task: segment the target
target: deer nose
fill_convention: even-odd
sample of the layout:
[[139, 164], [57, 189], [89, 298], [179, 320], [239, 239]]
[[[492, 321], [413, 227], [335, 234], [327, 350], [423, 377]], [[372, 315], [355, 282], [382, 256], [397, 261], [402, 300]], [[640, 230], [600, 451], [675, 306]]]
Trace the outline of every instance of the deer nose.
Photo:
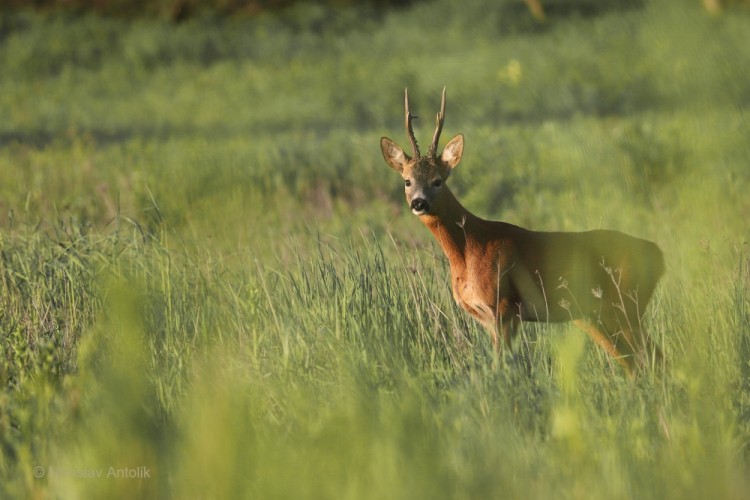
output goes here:
[[411, 203], [411, 208], [413, 212], [418, 213], [426, 213], [429, 209], [429, 205], [427, 201], [423, 198], [414, 198]]

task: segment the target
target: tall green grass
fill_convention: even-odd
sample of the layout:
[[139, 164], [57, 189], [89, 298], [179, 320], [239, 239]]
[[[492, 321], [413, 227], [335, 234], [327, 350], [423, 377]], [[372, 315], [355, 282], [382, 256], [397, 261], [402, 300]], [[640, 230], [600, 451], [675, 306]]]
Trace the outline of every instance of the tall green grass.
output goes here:
[[[371, 240], [343, 244], [312, 239], [294, 243], [291, 260], [260, 263], [249, 254], [235, 255], [232, 262], [172, 251], [137, 234], [105, 240], [82, 239], [91, 249], [77, 258], [86, 267], [100, 268], [98, 275], [72, 278], [64, 318], [82, 306], [90, 309], [71, 334], [77, 347], [49, 349], [48, 344], [63, 344], [67, 332], [24, 330], [25, 358], [12, 335], [4, 339], [4, 358], [25, 365], [5, 373], [4, 490], [10, 495], [117, 496], [286, 496], [407, 497], [544, 496], [650, 498], [697, 496], [742, 497], [747, 491], [744, 460], [747, 361], [737, 355], [747, 343], [747, 258], [690, 288], [661, 290], [647, 320], [654, 335], [663, 343], [672, 367], [663, 374], [648, 374], [634, 382], [572, 327], [527, 324], [518, 351], [528, 358], [496, 360], [485, 335], [452, 304], [444, 279], [446, 270], [434, 253], [383, 247]], [[59, 258], [58, 242], [19, 239], [6, 254], [23, 263], [36, 253], [46, 262]], [[61, 294], [59, 280], [37, 279], [36, 293]], [[148, 476], [125, 479], [107, 477], [111, 468], [148, 472]], [[697, 291], [718, 293], [710, 315], [696, 310], [704, 304]], [[79, 477], [100, 470], [102, 478]], [[32, 476], [42, 466], [46, 477]]]
[[[481, 3], [427, 2], [358, 22], [363, 10], [314, 10], [248, 20], [194, 19], [182, 25], [3, 11], [0, 30], [0, 211], [0, 493], [15, 498], [395, 497], [740, 498], [748, 496], [750, 281], [748, 231], [750, 55], [745, 40], [750, 19], [741, 11], [710, 18], [693, 3], [662, 2], [584, 19], [566, 18], [532, 29]], [[404, 209], [399, 180], [380, 158], [378, 137], [402, 138], [402, 88], [408, 85], [419, 115], [431, 112], [441, 86], [448, 85], [447, 136], [462, 131], [467, 137], [466, 157], [449, 182], [464, 204], [480, 215], [547, 230], [618, 229], [656, 241], [666, 253], [667, 270], [644, 320], [670, 361], [667, 369], [629, 381], [618, 366], [570, 325], [524, 324], [514, 352], [497, 359], [484, 332], [452, 302], [446, 261], [426, 230]], [[432, 126], [417, 122], [420, 138]]]

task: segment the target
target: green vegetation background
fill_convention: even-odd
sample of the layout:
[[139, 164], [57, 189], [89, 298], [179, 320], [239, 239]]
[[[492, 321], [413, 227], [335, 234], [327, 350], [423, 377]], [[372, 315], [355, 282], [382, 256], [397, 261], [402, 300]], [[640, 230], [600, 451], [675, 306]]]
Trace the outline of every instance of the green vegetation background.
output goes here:
[[[748, 461], [750, 428], [750, 263], [747, 246], [750, 215], [750, 14], [740, 9], [709, 16], [697, 2], [660, 2], [552, 17], [540, 26], [513, 3], [436, 0], [396, 10], [366, 6], [337, 8], [308, 3], [250, 18], [191, 17], [181, 23], [75, 14], [0, 11], [0, 496], [21, 498], [478, 498], [746, 498], [750, 493]], [[531, 363], [494, 360], [486, 335], [451, 302], [447, 264], [429, 234], [405, 208], [399, 179], [383, 162], [378, 145], [382, 134], [404, 143], [402, 95], [408, 85], [420, 136], [427, 141], [443, 85], [449, 90], [445, 138], [462, 131], [466, 137], [465, 157], [449, 184], [473, 212], [536, 229], [575, 230], [613, 228], [653, 240], [665, 251], [668, 269], [645, 319], [671, 361], [667, 372], [631, 381], [572, 326], [525, 325], [519, 346]], [[108, 478], [109, 468], [139, 470], [140, 477]]]

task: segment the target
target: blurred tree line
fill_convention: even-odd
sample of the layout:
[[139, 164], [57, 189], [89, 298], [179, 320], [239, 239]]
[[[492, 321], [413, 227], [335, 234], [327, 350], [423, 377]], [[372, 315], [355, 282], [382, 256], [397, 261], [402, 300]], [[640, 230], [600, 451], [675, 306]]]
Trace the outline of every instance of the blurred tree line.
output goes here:
[[0, 0], [0, 6], [15, 8], [23, 7], [44, 10], [91, 11], [99, 14], [123, 17], [160, 17], [178, 21], [195, 15], [208, 13], [223, 16], [229, 15], [246, 16], [258, 15], [266, 12], [284, 9], [299, 3], [315, 3], [333, 7], [343, 7], [362, 4], [376, 7], [407, 6], [416, 0]]
[[[92, 12], [102, 15], [121, 17], [155, 17], [177, 21], [201, 14], [209, 14], [223, 16], [243, 16], [250, 17], [272, 11], [277, 11], [302, 3], [312, 3], [329, 7], [367, 6], [378, 10], [393, 7], [405, 7], [416, 2], [425, 2], [430, 0], [0, 0], [0, 8], [29, 8], [46, 11], [59, 11]], [[590, 16], [611, 10], [641, 6], [646, 0], [499, 0], [510, 14], [530, 15], [539, 22], [543, 22], [547, 19], [572, 15]], [[730, 7], [741, 6], [750, 7], [750, 0], [692, 0], [701, 3], [707, 11], [716, 14]]]
[[[330, 7], [343, 7], [363, 5], [378, 9], [394, 7], [404, 7], [416, 2], [430, 0], [0, 0], [0, 8], [32, 8], [37, 10], [91, 12], [103, 15], [122, 17], [157, 17], [177, 21], [201, 14], [208, 13], [221, 16], [255, 16], [266, 12], [281, 10], [300, 3], [314, 3]], [[586, 16], [600, 13], [609, 10], [639, 6], [647, 0], [500, 0], [510, 12], [530, 15], [538, 21], [543, 23], [546, 19], [574, 14]], [[718, 13], [729, 7], [740, 5], [750, 7], [750, 0], [693, 0], [702, 2], [706, 10], [712, 13]]]

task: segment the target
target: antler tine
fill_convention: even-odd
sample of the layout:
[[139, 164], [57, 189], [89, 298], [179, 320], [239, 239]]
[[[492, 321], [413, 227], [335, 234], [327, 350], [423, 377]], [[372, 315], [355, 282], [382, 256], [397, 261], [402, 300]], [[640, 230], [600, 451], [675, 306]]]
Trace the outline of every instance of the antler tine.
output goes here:
[[418, 158], [421, 156], [417, 142], [414, 133], [412, 126], [412, 120], [418, 117], [410, 113], [408, 95], [408, 87], [405, 90], [405, 106], [406, 128], [409, 139], [412, 147], [413, 153], [413, 158]]
[[441, 107], [440, 111], [437, 115], [436, 120], [436, 128], [431, 145], [429, 150], [429, 154], [431, 157], [435, 157], [437, 153], [437, 148], [445, 117], [446, 95], [446, 88], [444, 87], [442, 92]]

